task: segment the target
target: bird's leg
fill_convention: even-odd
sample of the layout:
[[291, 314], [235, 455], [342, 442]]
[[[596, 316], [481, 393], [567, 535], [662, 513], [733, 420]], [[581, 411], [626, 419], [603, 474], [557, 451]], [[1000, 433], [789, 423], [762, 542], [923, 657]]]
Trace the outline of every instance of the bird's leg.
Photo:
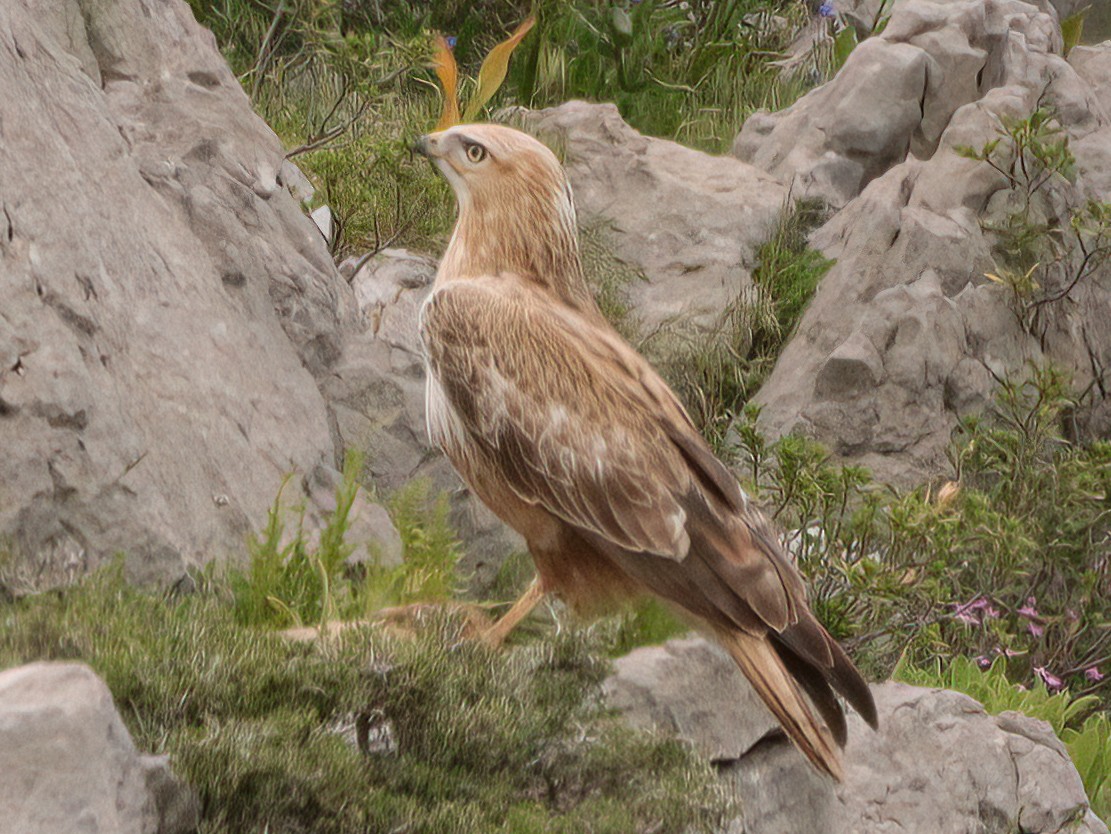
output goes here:
[[500, 647], [510, 633], [537, 605], [545, 595], [540, 578], [536, 577], [525, 592], [513, 605], [507, 613], [481, 635], [481, 639], [493, 648]]

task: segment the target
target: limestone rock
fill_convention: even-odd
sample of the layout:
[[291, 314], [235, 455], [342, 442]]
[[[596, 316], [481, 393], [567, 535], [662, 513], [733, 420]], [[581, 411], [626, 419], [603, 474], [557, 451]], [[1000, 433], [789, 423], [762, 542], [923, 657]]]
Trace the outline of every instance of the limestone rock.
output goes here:
[[263, 523], [284, 475], [337, 463], [327, 410], [312, 376], [326, 371], [338, 356], [340, 327], [355, 315], [350, 290], [338, 275], [317, 229], [279, 182], [284, 155], [276, 136], [258, 117], [207, 33], [182, 1], [11, 0], [0, 9], [0, 269], [0, 535], [46, 581], [80, 573], [119, 551], [126, 552], [131, 577], [145, 581], [174, 579], [188, 566], [242, 551], [245, 535]]
[[1066, 830], [1087, 834], [1106, 834], [1107, 828], [1092, 814], [1079, 776], [1063, 746], [1046, 723], [1013, 712], [991, 717], [976, 701], [959, 693], [887, 683], [872, 686], [879, 713], [880, 729], [875, 732], [850, 712], [844, 782], [838, 785], [817, 773], [780, 731], [729, 658], [700, 637], [639, 649], [618, 660], [605, 688], [609, 702], [632, 724], [675, 733], [716, 762], [723, 779], [737, 790], [744, 819], [730, 830], [754, 834], [818, 831], [834, 834], [908, 832], [1002, 834], [1017, 831], [1045, 834]]
[[93, 834], [188, 834], [199, 825], [199, 800], [171, 772], [165, 757], [138, 754], [104, 683], [85, 665], [74, 663], [36, 663], [0, 672], [0, 817], [2, 830], [27, 834], [66, 834], [77, 831]]
[[573, 101], [555, 108], [514, 114], [521, 125], [561, 152], [574, 193], [581, 226], [600, 224], [610, 231], [616, 255], [642, 272], [645, 279], [625, 288], [632, 311], [645, 334], [666, 325], [687, 324], [699, 329], [713, 329], [725, 309], [750, 287], [754, 249], [766, 238], [785, 205], [786, 189], [766, 174], [729, 156], [714, 157], [665, 140], [643, 136], [623, 121], [614, 105]]
[[[959, 156], [958, 146], [980, 147], [997, 136], [1002, 118], [1024, 118], [1041, 102], [1054, 108], [1076, 154], [1079, 177], [1075, 185], [1055, 180], [1034, 203], [1034, 210], [1067, 226], [1067, 213], [1090, 199], [1111, 199], [1111, 121], [1094, 84], [1061, 57], [1056, 17], [1018, 0], [908, 0], [898, 6], [882, 36], [859, 45], [836, 79], [780, 114], [758, 120], [737, 139], [754, 159], [835, 202], [850, 201], [810, 238], [812, 245], [837, 262], [823, 279], [798, 328], [758, 395], [764, 425], [773, 435], [796, 431], [821, 439], [843, 458], [869, 466], [881, 478], [905, 485], [947, 469], [946, 450], [959, 419], [988, 407], [998, 379], [1025, 373], [1029, 363], [1049, 361], [1068, 370], [1078, 391], [1091, 385], [1095, 399], [1079, 425], [1092, 435], [1107, 431], [1107, 416], [1099, 401], [1111, 364], [1111, 334], [1094, 313], [1111, 305], [1111, 280], [1107, 268], [1078, 285], [1063, 299], [1040, 310], [1035, 324], [1022, 324], [1009, 291], [984, 277], [999, 270], [987, 228], [1001, 220], [1015, 199], [1005, 180], [988, 166]], [[876, 89], [875, 77], [864, 72], [873, 61], [907, 55], [905, 66], [927, 66], [916, 119]], [[881, 126], [850, 146], [838, 138], [859, 130], [854, 110], [838, 108], [866, 93], [877, 109], [861, 124]], [[1092, 80], [1101, 79], [1102, 51], [1094, 50], [1073, 59]], [[857, 185], [821, 172], [846, 171], [855, 164], [863, 172]], [[800, 137], [798, 148], [786, 142], [792, 130]]]

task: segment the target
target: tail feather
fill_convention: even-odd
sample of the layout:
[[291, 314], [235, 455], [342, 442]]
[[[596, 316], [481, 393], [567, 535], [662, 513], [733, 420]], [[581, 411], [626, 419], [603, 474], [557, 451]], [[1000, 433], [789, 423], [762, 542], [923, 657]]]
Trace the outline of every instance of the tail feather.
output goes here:
[[[728, 630], [715, 628], [715, 635], [780, 723], [796, 747], [819, 769], [840, 782], [842, 777], [840, 753], [830, 730], [818, 720], [793, 679], [784, 662], [767, 636], [756, 636], [740, 630]], [[820, 710], [825, 712], [828, 706], [819, 699]]]
[[789, 651], [800, 662], [793, 664], [785, 659], [793, 674], [797, 674], [796, 670], [808, 665], [814, 668], [827, 685], [835, 689], [874, 730], [878, 722], [873, 696], [866, 682], [844, 651], [807, 610], [800, 614], [798, 622], [779, 633], [770, 636], [782, 648]]

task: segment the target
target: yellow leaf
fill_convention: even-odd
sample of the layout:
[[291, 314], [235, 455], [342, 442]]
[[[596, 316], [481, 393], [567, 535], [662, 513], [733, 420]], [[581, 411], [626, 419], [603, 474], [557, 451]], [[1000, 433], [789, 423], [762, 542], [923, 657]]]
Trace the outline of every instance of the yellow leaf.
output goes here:
[[443, 36], [437, 35], [435, 41], [434, 69], [443, 89], [444, 100], [441, 117], [435, 127], [436, 131], [443, 130], [461, 122], [457, 98], [458, 76], [457, 66], [452, 51]]
[[513, 51], [535, 24], [535, 17], [530, 16], [516, 29], [510, 37], [493, 48], [484, 60], [479, 72], [476, 92], [468, 104], [464, 116], [467, 121], [473, 120], [485, 105], [493, 96], [504, 81], [507, 71], [509, 59]]
[[1006, 282], [997, 275], [990, 273], [984, 273], [984, 277], [996, 283], [1002, 284]]

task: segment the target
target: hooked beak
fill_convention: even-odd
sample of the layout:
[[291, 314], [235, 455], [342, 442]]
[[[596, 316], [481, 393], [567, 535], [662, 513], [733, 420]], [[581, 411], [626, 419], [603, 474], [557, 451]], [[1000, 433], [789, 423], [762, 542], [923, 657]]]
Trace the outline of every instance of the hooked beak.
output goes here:
[[430, 142], [430, 137], [427, 135], [422, 135], [415, 140], [411, 146], [411, 150], [414, 152], [431, 159], [432, 157]]

